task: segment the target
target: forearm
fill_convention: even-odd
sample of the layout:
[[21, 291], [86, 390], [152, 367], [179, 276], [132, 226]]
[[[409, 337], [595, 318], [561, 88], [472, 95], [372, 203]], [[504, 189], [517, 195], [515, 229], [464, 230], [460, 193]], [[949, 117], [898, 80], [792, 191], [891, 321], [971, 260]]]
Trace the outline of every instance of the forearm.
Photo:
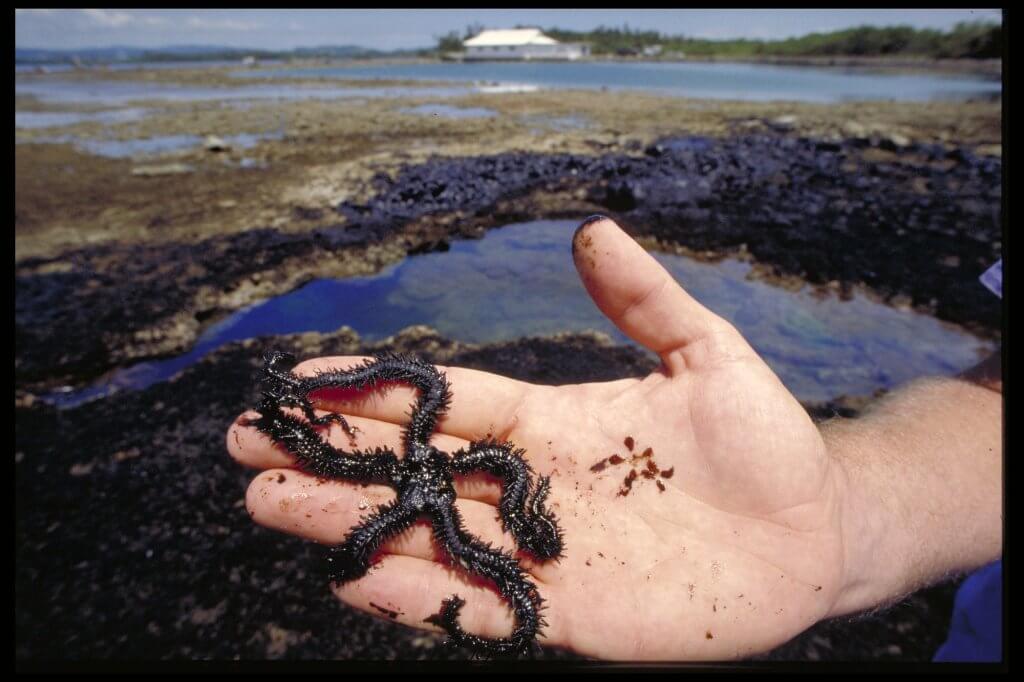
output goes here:
[[829, 421], [821, 429], [845, 492], [841, 519], [844, 542], [843, 589], [830, 615], [835, 616], [870, 608], [893, 600], [954, 573], [973, 569], [1000, 556], [1002, 545], [1002, 396], [998, 382], [970, 379], [929, 379], [909, 384], [878, 402], [860, 419]]

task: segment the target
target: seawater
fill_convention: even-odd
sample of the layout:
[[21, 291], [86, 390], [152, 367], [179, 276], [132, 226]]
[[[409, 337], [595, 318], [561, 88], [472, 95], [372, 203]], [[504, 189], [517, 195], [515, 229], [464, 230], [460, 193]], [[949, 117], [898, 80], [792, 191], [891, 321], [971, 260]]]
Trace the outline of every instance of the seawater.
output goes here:
[[[35, 144], [72, 144], [83, 151], [96, 155], [112, 158], [123, 158], [156, 156], [178, 152], [201, 146], [206, 138], [194, 135], [167, 135], [125, 140], [107, 139], [83, 139], [67, 135], [34, 138], [30, 141]], [[250, 149], [263, 140], [282, 139], [284, 135], [283, 131], [262, 134], [244, 133], [223, 137], [224, 142], [234, 149]]]
[[995, 97], [1001, 93], [1001, 81], [980, 77], [923, 73], [886, 73], [861, 69], [829, 67], [783, 66], [744, 63], [662, 62], [485, 62], [463, 63], [429, 63], [334, 66], [237, 71], [230, 75], [241, 78], [278, 77], [330, 77], [342, 79], [409, 79], [470, 83], [489, 88], [641, 90], [654, 93], [698, 98], [752, 100], [784, 100], [828, 103], [852, 100], [885, 100], [920, 101]]
[[141, 101], [157, 101], [178, 102], [191, 101], [244, 102], [254, 100], [282, 100], [289, 101], [313, 99], [328, 100], [357, 98], [434, 97], [452, 97], [469, 94], [473, 88], [456, 83], [448, 87], [406, 87], [392, 86], [370, 87], [323, 87], [275, 84], [258, 84], [233, 87], [187, 86], [164, 83], [149, 83], [125, 81], [105, 81], [85, 82], [54, 80], [15, 83], [15, 96], [33, 96], [45, 103], [66, 104], [71, 103], [122, 106]]
[[[168, 360], [144, 363], [117, 373], [88, 390], [51, 396], [56, 403], [69, 406], [119, 390], [137, 389], [168, 379], [224, 343], [256, 337], [310, 331], [329, 332], [347, 324], [368, 340], [380, 340], [412, 324], [427, 324], [446, 336], [475, 344], [588, 329], [605, 332], [621, 343], [632, 343], [599, 312], [580, 282], [572, 262], [570, 244], [576, 221], [533, 221], [490, 230], [481, 240], [454, 241], [449, 251], [412, 256], [373, 276], [314, 281], [299, 289], [242, 310], [207, 329], [191, 353]], [[814, 295], [810, 290], [793, 292], [747, 278], [751, 265], [733, 259], [711, 264], [659, 252], [652, 255], [700, 302], [735, 325], [799, 399], [819, 402], [842, 394], [863, 395], [926, 375], [950, 375], [973, 365], [992, 344], [932, 317], [879, 304], [859, 295], [848, 301]]]

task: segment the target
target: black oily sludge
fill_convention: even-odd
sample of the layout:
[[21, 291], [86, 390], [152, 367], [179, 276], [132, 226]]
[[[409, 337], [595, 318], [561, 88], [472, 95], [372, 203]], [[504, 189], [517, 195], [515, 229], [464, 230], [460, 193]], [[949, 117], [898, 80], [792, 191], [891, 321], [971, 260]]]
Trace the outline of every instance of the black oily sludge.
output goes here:
[[621, 153], [594, 156], [516, 152], [464, 158], [437, 158], [402, 168], [395, 178], [380, 173], [372, 180], [377, 193], [365, 204], [344, 202], [336, 208], [346, 221], [297, 235], [267, 228], [208, 239], [196, 244], [106, 245], [82, 248], [49, 260], [31, 259], [15, 264], [16, 381], [22, 386], [86, 380], [120, 364], [182, 352], [195, 340], [198, 329], [184, 330], [174, 321], [186, 308], [196, 314], [193, 327], [226, 310], [195, 301], [200, 290], [229, 291], [257, 272], [285, 279], [285, 261], [311, 263], [354, 247], [381, 243], [416, 221], [430, 228], [404, 235], [401, 247], [411, 253], [464, 232], [470, 224], [487, 227], [501, 223], [495, 211], [502, 202], [519, 201], [522, 219], [557, 217], [527, 200], [532, 193], [584, 189], [589, 208], [607, 211], [633, 233], [700, 250], [731, 252], [745, 249], [781, 275], [794, 275], [815, 283], [838, 282], [844, 289], [861, 282], [887, 298], [901, 296], [943, 318], [991, 335], [1000, 327], [1000, 303], [977, 283], [977, 276], [1001, 255], [1001, 160], [939, 145], [896, 146], [877, 140], [819, 140], [771, 134], [726, 138], [680, 137], [664, 139], [633, 156]]

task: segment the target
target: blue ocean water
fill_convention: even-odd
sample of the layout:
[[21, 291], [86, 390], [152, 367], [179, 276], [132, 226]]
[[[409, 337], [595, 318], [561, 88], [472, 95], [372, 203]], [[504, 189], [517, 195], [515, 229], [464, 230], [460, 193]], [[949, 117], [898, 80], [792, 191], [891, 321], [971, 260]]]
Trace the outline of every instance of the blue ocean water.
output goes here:
[[788, 100], [826, 103], [853, 100], [883, 100], [920, 101], [998, 96], [1002, 91], [998, 80], [967, 76], [924, 73], [886, 73], [852, 68], [788, 66], [738, 63], [668, 62], [482, 62], [467, 63], [440, 62], [346, 66], [332, 66], [239, 71], [231, 74], [241, 78], [274, 76], [327, 77], [350, 79], [415, 79], [471, 83], [490, 88], [518, 88], [635, 90], [697, 98], [755, 100]]

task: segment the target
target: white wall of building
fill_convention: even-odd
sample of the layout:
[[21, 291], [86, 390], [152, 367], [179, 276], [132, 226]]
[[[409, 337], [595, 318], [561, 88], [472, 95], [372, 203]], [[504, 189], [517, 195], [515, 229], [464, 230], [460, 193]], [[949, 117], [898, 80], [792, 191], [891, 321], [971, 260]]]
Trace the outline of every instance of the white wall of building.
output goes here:
[[507, 46], [503, 45], [485, 46], [466, 46], [465, 59], [472, 60], [575, 60], [589, 55], [589, 46], [577, 44], [557, 44], [551, 45], [538, 44], [534, 45], [521, 45]]

